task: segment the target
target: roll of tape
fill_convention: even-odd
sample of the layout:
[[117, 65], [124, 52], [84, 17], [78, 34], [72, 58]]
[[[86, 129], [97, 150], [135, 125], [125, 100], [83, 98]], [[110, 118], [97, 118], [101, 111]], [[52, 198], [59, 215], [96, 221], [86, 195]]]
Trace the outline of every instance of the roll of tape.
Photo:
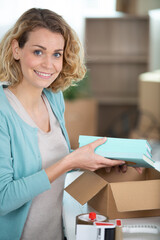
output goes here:
[[89, 214], [87, 213], [85, 214], [81, 214], [76, 217], [76, 225], [79, 224], [90, 225], [94, 225], [92, 224], [96, 221], [101, 222], [106, 222], [107, 220], [107, 218], [106, 217], [102, 215], [96, 214], [96, 218], [92, 220], [89, 218]]

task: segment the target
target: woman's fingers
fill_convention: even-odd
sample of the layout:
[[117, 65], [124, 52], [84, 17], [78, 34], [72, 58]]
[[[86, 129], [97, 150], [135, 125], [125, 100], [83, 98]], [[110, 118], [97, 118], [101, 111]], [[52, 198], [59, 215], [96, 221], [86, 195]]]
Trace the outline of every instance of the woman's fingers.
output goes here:
[[98, 163], [102, 164], [107, 167], [110, 167], [117, 166], [125, 164], [125, 161], [121, 160], [115, 160], [103, 157], [97, 154], [95, 154], [95, 157]]
[[105, 169], [106, 173], [110, 173], [112, 169], [116, 172], [118, 173], [123, 172], [121, 173], [126, 173], [128, 168], [126, 164], [123, 164], [125, 165], [121, 165], [112, 167], [106, 167]]
[[119, 167], [119, 171], [123, 173], [126, 173], [128, 168], [127, 164], [125, 164], [120, 166]]

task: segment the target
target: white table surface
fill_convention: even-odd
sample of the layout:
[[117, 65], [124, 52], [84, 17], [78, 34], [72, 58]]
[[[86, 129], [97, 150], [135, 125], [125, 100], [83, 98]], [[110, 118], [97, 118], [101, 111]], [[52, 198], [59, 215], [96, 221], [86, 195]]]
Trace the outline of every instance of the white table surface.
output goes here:
[[[64, 192], [63, 209], [63, 219], [65, 231], [65, 235], [67, 239], [68, 240], [75, 240], [76, 238], [75, 234], [76, 218], [77, 215], [85, 213], [88, 213], [92, 211], [96, 211], [86, 204], [82, 206], [66, 192]], [[156, 225], [158, 228], [160, 233], [160, 217], [151, 217], [149, 218], [142, 218], [126, 219], [122, 219], [122, 221], [123, 225], [127, 225], [148, 224]], [[123, 236], [123, 240], [149, 240], [147, 239], [154, 240], [160, 240], [160, 234], [156, 235], [147, 234], [135, 234], [132, 233], [128, 234], [124, 234]], [[65, 186], [69, 185], [69, 184], [83, 173], [84, 172], [80, 172], [76, 171], [75, 172], [71, 172], [67, 174], [65, 184]], [[111, 223], [114, 220], [110, 220]]]

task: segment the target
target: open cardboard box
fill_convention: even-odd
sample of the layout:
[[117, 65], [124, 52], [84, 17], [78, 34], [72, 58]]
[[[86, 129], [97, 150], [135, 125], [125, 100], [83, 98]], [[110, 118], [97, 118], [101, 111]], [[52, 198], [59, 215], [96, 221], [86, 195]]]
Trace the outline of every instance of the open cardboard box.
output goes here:
[[83, 205], [87, 202], [93, 208], [100, 213], [108, 217], [108, 219], [141, 217], [160, 216], [160, 173], [153, 169], [144, 169], [143, 174], [138, 174], [136, 170], [130, 167], [126, 173], [117, 173], [112, 170], [110, 174], [106, 173], [105, 169], [101, 169], [94, 172], [86, 171], [84, 173], [68, 186], [64, 189], [67, 192], [81, 204]]

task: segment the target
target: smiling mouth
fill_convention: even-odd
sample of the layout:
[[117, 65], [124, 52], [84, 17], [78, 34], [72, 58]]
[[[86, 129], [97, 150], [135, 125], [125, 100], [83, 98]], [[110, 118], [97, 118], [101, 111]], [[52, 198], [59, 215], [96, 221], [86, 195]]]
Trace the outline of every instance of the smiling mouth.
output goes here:
[[53, 74], [49, 73], [45, 73], [34, 70], [34, 71], [37, 75], [41, 77], [48, 78], [52, 76], [54, 74], [52, 73]]

